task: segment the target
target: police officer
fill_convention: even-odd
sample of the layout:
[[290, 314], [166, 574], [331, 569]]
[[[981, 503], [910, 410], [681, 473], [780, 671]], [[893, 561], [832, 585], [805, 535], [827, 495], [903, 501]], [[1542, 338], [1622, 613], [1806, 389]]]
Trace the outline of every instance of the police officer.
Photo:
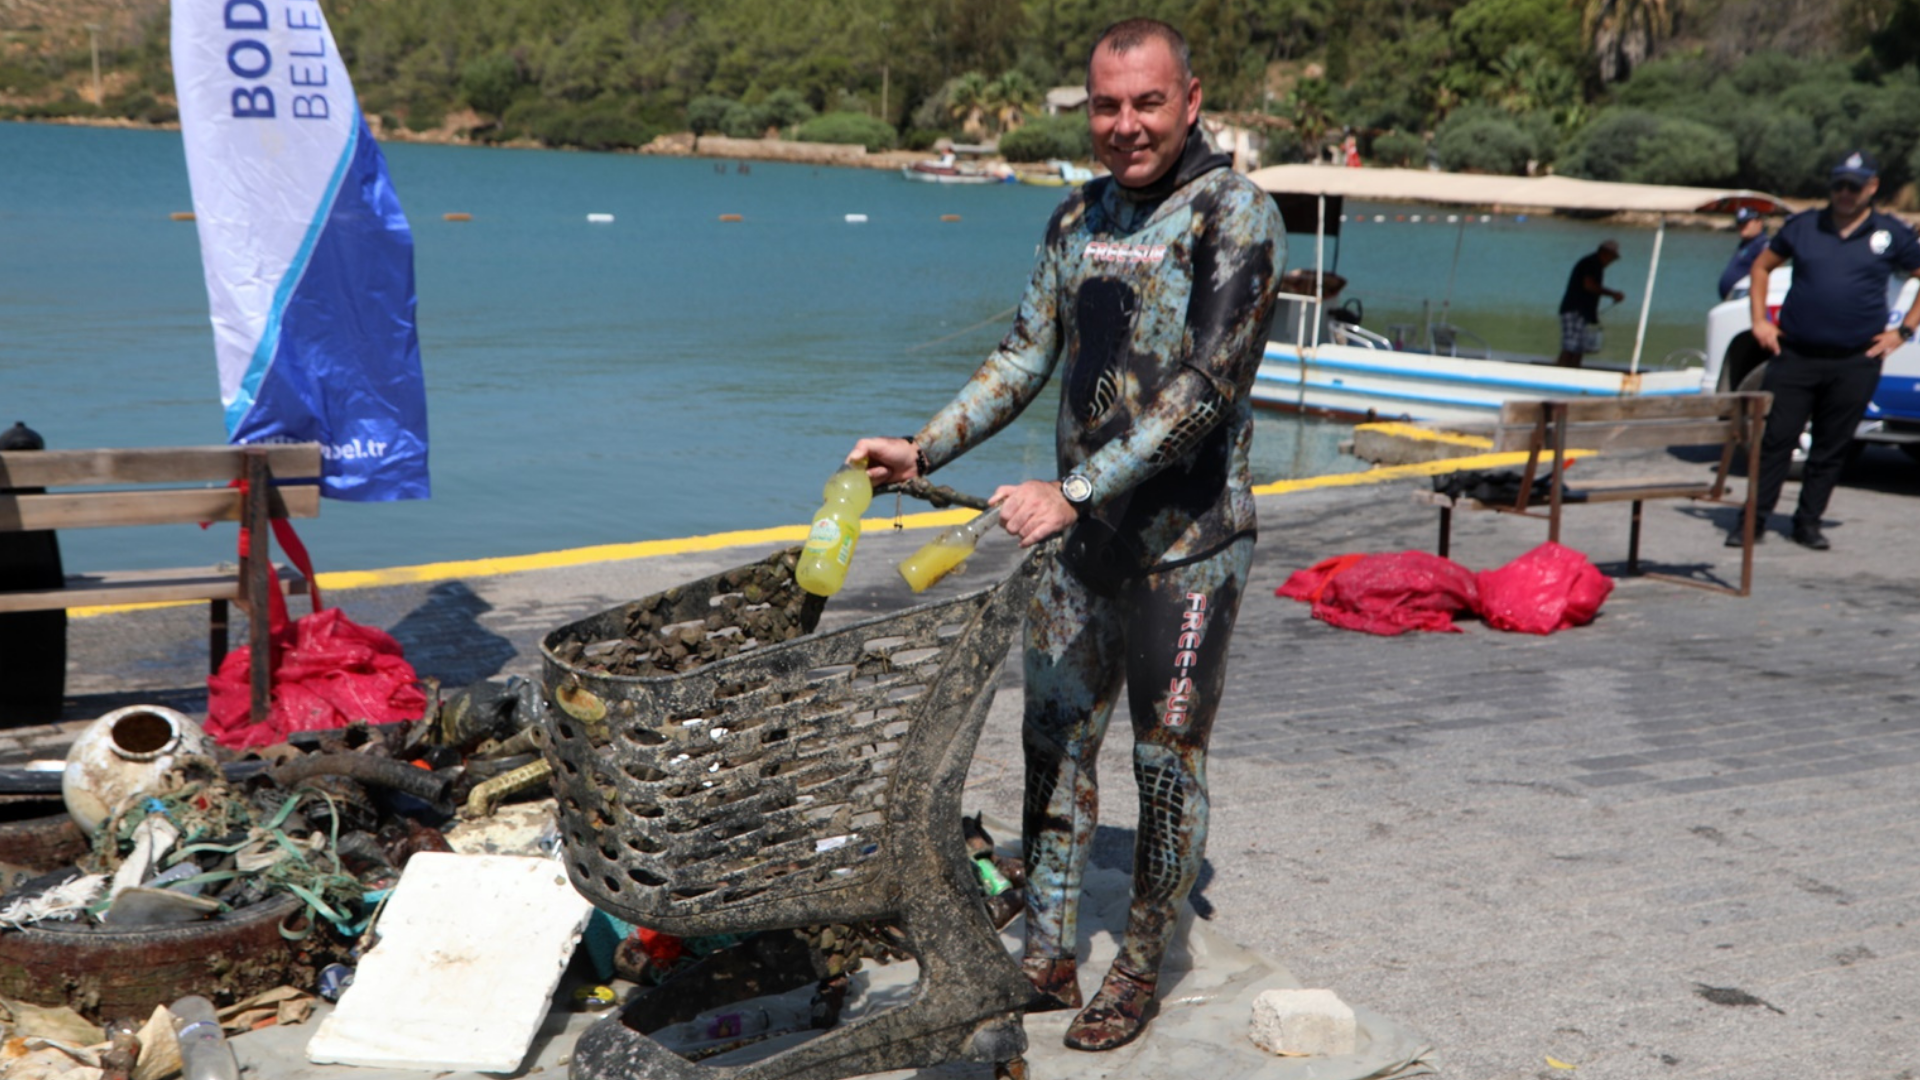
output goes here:
[[[1812, 436], [1791, 534], [1794, 541], [1815, 551], [1831, 547], [1821, 529], [1822, 517], [1845, 460], [1847, 448], [1877, 386], [1884, 357], [1913, 336], [1920, 321], [1920, 303], [1889, 329], [1888, 279], [1895, 271], [1920, 277], [1920, 240], [1904, 221], [1873, 209], [1872, 200], [1878, 189], [1877, 163], [1867, 152], [1854, 151], [1831, 170], [1828, 206], [1791, 215], [1752, 267], [1750, 300], [1754, 342], [1771, 355], [1763, 385], [1774, 397], [1762, 445], [1757, 507], [1761, 521], [1774, 509], [1802, 431], [1811, 420]], [[1794, 277], [1776, 325], [1767, 318], [1769, 273], [1791, 261]], [[1727, 547], [1743, 544], [1737, 527], [1727, 538]]]
[[1739, 239], [1736, 249], [1723, 271], [1719, 281], [1719, 294], [1722, 300], [1727, 299], [1741, 279], [1748, 276], [1752, 265], [1760, 253], [1766, 249], [1770, 239], [1762, 214], [1752, 209], [1743, 206], [1736, 213], [1735, 218]]

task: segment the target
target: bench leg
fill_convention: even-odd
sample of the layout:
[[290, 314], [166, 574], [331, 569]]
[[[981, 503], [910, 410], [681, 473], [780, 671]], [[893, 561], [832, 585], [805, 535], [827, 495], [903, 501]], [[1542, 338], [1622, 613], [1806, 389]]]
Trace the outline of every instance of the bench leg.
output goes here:
[[248, 601], [249, 643], [251, 670], [251, 721], [256, 724], [266, 723], [270, 712], [271, 700], [272, 659], [270, 617], [272, 609], [268, 591], [278, 586], [271, 567], [268, 504], [271, 480], [265, 450], [250, 446], [245, 452], [247, 497], [243, 512], [245, 524], [249, 531], [249, 551], [242, 566], [243, 588]]
[[1632, 510], [1630, 522], [1630, 536], [1627, 569], [1629, 574], [1639, 574], [1639, 553], [1643, 514], [1643, 500], [1633, 500], [1631, 504]]
[[1452, 513], [1452, 508], [1443, 506], [1439, 510], [1439, 519], [1437, 553], [1442, 558], [1450, 558], [1450, 537]]
[[215, 599], [210, 601], [210, 621], [209, 638], [210, 674], [217, 673], [229, 649], [230, 614], [228, 601], [224, 599]]

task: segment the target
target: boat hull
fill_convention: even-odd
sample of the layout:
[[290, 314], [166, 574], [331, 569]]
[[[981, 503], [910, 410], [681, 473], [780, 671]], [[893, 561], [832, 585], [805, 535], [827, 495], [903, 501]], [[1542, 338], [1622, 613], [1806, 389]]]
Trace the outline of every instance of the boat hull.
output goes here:
[[1462, 358], [1334, 345], [1303, 350], [1289, 343], [1269, 342], [1251, 394], [1256, 407], [1352, 420], [1403, 419], [1428, 422], [1470, 424], [1495, 421], [1505, 401], [1577, 397], [1605, 397], [1695, 394], [1702, 391], [1702, 371], [1696, 368], [1673, 371], [1644, 371], [1634, 375], [1615, 370], [1559, 367], [1551, 364]]
[[987, 184], [997, 182], [994, 177], [981, 173], [969, 173], [920, 168], [908, 165], [901, 167], [902, 176], [911, 181], [946, 184]]

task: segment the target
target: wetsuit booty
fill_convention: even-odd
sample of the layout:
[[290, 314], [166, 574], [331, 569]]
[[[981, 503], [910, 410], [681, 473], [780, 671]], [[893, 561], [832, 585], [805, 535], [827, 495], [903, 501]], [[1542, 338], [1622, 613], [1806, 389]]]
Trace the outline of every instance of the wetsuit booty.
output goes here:
[[1071, 957], [1028, 956], [1022, 959], [1022, 970], [1037, 991], [1035, 1002], [1027, 1008], [1027, 1012], [1045, 1012], [1081, 1008], [1082, 1000], [1077, 978], [1077, 961]]
[[1116, 967], [1110, 970], [1094, 999], [1074, 1020], [1066, 1031], [1064, 1042], [1068, 1048], [1095, 1052], [1111, 1050], [1132, 1042], [1144, 1031], [1153, 1005], [1157, 978], [1143, 978]]

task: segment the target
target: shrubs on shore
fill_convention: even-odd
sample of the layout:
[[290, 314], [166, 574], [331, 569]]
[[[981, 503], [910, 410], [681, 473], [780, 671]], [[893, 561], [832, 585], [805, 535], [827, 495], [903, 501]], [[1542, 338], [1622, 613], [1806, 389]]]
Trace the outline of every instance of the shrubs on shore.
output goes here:
[[1092, 145], [1086, 119], [1082, 114], [1039, 117], [1000, 137], [999, 152], [1009, 162], [1037, 162], [1055, 159], [1082, 161], [1092, 157]]
[[822, 143], [861, 144], [870, 152], [892, 149], [895, 144], [895, 134], [891, 126], [877, 118], [864, 113], [846, 112], [829, 112], [801, 124], [795, 132], [795, 138], [800, 141]]

